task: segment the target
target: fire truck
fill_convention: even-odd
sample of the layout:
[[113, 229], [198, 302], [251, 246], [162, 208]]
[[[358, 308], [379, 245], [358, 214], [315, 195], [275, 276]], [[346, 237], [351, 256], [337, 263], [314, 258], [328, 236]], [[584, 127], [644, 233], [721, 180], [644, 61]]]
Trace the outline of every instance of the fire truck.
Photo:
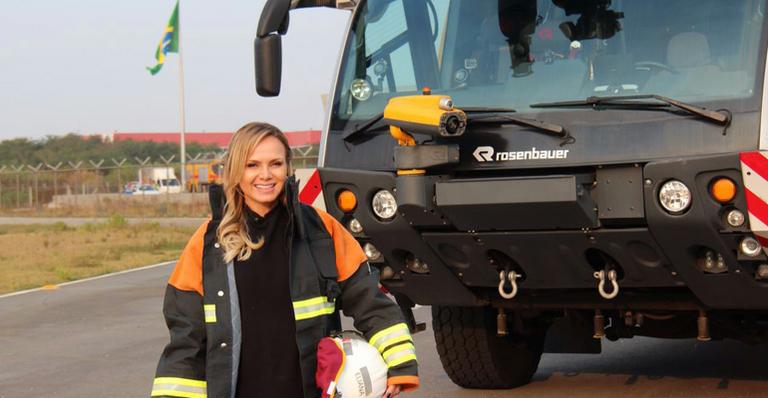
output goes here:
[[455, 383], [466, 388], [511, 388], [530, 382], [543, 352], [600, 353], [602, 341], [644, 336], [706, 340], [736, 339], [750, 344], [768, 341], [768, 132], [765, 0], [362, 0], [351, 2], [269, 0], [261, 14], [255, 46], [257, 92], [263, 96], [278, 96], [281, 78], [281, 38], [288, 30], [290, 8], [335, 5], [350, 10], [349, 22], [331, 94], [319, 158], [319, 183], [327, 210], [354, 234], [405, 312], [413, 329], [419, 328], [409, 309], [414, 304], [430, 305], [437, 349], [446, 372]]

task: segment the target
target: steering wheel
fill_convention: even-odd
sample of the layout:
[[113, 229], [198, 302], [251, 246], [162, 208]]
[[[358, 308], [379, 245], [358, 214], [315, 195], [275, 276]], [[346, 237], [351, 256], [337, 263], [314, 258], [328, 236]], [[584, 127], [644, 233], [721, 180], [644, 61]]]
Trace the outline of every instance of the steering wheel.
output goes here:
[[648, 61], [642, 61], [634, 63], [635, 70], [640, 70], [646, 69], [651, 70], [663, 70], [672, 73], [677, 73], [677, 70], [670, 66], [666, 64], [660, 62]]

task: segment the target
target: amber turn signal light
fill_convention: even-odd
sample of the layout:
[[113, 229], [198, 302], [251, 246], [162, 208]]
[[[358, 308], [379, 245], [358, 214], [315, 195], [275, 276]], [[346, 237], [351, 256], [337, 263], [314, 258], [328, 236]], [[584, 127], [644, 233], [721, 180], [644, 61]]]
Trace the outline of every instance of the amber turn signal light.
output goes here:
[[355, 209], [357, 202], [356, 197], [354, 193], [348, 190], [343, 190], [338, 194], [337, 199], [337, 204], [340, 210], [344, 212], [349, 212]]
[[713, 198], [720, 203], [724, 204], [732, 201], [736, 194], [736, 185], [731, 179], [722, 177], [717, 179], [712, 183], [710, 188], [710, 192]]

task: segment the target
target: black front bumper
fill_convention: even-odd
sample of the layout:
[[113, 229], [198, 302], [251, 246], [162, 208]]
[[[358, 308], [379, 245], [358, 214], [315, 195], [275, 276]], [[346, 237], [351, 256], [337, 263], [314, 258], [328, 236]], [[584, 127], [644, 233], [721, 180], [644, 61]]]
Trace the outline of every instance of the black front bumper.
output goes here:
[[[755, 278], [755, 268], [767, 258], [747, 259], [737, 253], [741, 238], [750, 235], [749, 224], [733, 229], [724, 222], [724, 212], [735, 207], [747, 214], [738, 154], [722, 155], [653, 162], [647, 164], [581, 169], [572, 175], [565, 172], [522, 175], [464, 176], [397, 176], [393, 173], [335, 169], [320, 169], [328, 212], [346, 224], [351, 217], [357, 218], [365, 229], [359, 241], [372, 243], [384, 254], [386, 265], [395, 270], [395, 278], [382, 281], [387, 287], [421, 304], [474, 305], [501, 300], [496, 290], [501, 269], [522, 272], [519, 296], [509, 301], [531, 306], [572, 308], [655, 303], [652, 307], [659, 306], [724, 309], [768, 309], [768, 283]], [[657, 199], [660, 186], [671, 179], [682, 181], [692, 190], [693, 205], [682, 215], [671, 215], [662, 208]], [[617, 266], [621, 294], [614, 300], [601, 299], [593, 273], [609, 263]], [[397, 217], [389, 221], [379, 220], [369, 206], [374, 194], [383, 188], [395, 193], [399, 205]], [[740, 187], [736, 198], [725, 206], [713, 200], [708, 192], [710, 181], [716, 177], [729, 177]], [[721, 254], [728, 271], [715, 274], [701, 271], [700, 262], [704, 249]], [[345, 215], [335, 206], [336, 196], [341, 189], [351, 189], [360, 201], [354, 211]], [[415, 256], [429, 265], [429, 274], [414, 273], [404, 265], [407, 257]]]

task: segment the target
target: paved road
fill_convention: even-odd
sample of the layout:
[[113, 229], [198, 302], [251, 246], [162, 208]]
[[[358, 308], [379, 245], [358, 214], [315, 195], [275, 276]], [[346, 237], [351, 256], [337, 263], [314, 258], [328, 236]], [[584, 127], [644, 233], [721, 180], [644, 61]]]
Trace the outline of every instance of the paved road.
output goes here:
[[[68, 217], [0, 217], [0, 225], [46, 224], [52, 224], [58, 222], [62, 222], [71, 226], [77, 226], [89, 223], [95, 224], [107, 222], [109, 218], [90, 218]], [[157, 222], [165, 226], [175, 225], [184, 226], [198, 226], [206, 219], [202, 218], [126, 218], [127, 222], [133, 224], [149, 222]]]
[[[19, 295], [0, 297], [0, 398], [35, 397], [142, 397], [148, 395], [157, 358], [168, 337], [160, 310], [164, 286], [172, 266], [166, 265], [63, 286], [56, 290], [41, 290]], [[603, 355], [545, 355], [533, 382], [527, 386], [511, 391], [475, 391], [463, 390], [453, 385], [442, 370], [435, 350], [433, 338], [430, 330], [415, 336], [421, 367], [423, 388], [408, 397], [472, 398], [627, 397], [768, 397], [767, 346], [748, 347], [735, 343], [698, 343], [694, 341], [669, 341], [641, 338], [606, 344]], [[418, 308], [415, 315], [421, 320], [429, 320], [429, 308]]]

